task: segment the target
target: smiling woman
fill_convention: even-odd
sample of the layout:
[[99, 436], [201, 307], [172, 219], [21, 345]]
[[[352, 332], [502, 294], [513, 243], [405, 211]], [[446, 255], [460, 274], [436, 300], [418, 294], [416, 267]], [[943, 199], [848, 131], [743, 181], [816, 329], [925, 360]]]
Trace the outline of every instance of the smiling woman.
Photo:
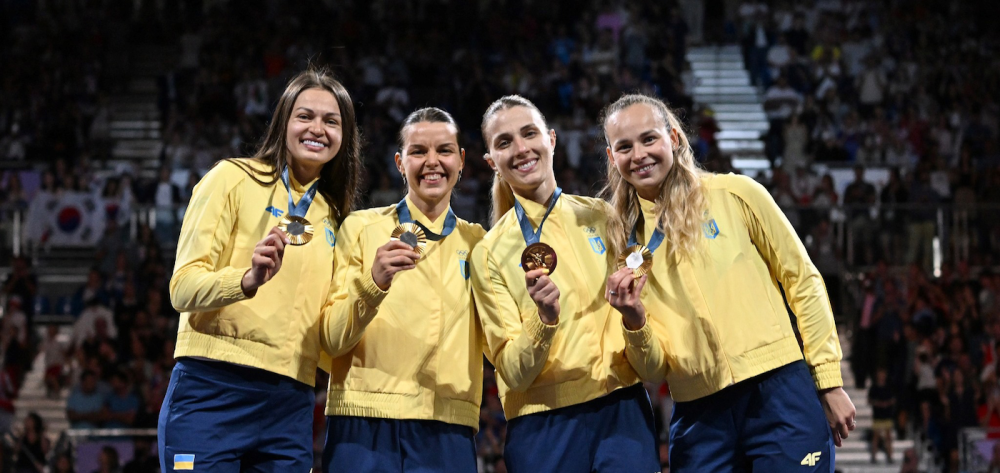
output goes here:
[[335, 231], [353, 204], [360, 168], [359, 141], [352, 102], [343, 86], [324, 70], [308, 70], [292, 78], [279, 101], [263, 143], [252, 157], [222, 160], [194, 187], [178, 243], [175, 271], [170, 282], [171, 303], [181, 313], [175, 353], [177, 360], [159, 416], [158, 437], [161, 470], [233, 471], [255, 469], [262, 471], [306, 471], [312, 466], [312, 433], [313, 385], [320, 352], [320, 319], [332, 276]]
[[436, 108], [424, 108], [411, 113], [402, 124], [395, 162], [407, 186], [407, 196], [396, 205], [354, 212], [345, 220], [338, 234], [333, 294], [323, 316], [322, 347], [333, 356], [327, 403], [327, 436], [323, 460], [324, 472], [361, 471], [398, 472], [411, 471], [476, 472], [474, 434], [479, 425], [479, 407], [482, 396], [482, 334], [475, 314], [466, 257], [485, 232], [481, 226], [458, 219], [449, 206], [451, 194], [462, 173], [466, 151], [459, 146], [459, 129], [449, 113]]
[[495, 172], [493, 199], [494, 226], [471, 254], [473, 291], [488, 346], [487, 356], [497, 369], [499, 393], [509, 424], [504, 456], [508, 470], [514, 473], [544, 471], [583, 473], [610, 471], [659, 471], [651, 405], [638, 377], [625, 358], [621, 318], [602, 296], [612, 260], [605, 245], [608, 207], [599, 199], [565, 194], [557, 187], [552, 160], [557, 137], [535, 105], [520, 96], [506, 96], [493, 103], [483, 115], [482, 130], [488, 153], [486, 159]]
[[[700, 170], [693, 160], [693, 153], [674, 113], [657, 98], [633, 94], [624, 96], [606, 108], [603, 121], [607, 144], [608, 183], [605, 190], [615, 211], [609, 219], [612, 247], [624, 266], [608, 278], [605, 298], [620, 313], [626, 327], [626, 358], [646, 382], [668, 381], [675, 404], [670, 429], [670, 471], [794, 471], [802, 465], [834, 471], [833, 447], [853, 429], [854, 407], [841, 385], [839, 340], [823, 282], [784, 215], [764, 188], [745, 176], [711, 174]], [[803, 345], [802, 352], [788, 318], [779, 283], [796, 318]]]

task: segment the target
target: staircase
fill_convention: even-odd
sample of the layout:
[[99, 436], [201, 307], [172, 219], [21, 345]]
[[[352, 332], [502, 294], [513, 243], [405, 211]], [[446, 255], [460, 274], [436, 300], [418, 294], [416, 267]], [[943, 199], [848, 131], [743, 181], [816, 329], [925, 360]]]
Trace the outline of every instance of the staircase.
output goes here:
[[[36, 412], [42, 419], [45, 427], [45, 431], [54, 446], [61, 433], [70, 426], [66, 415], [66, 401], [70, 392], [69, 386], [63, 389], [58, 398], [53, 399], [47, 398], [44, 380], [45, 371], [44, 358], [44, 353], [39, 353], [32, 364], [31, 370], [26, 375], [23, 385], [15, 402], [15, 433], [20, 434], [23, 427], [23, 421], [29, 412]], [[71, 325], [65, 325], [60, 328], [58, 339], [68, 345], [72, 329]], [[44, 338], [44, 330], [39, 327], [39, 336]]]
[[764, 143], [760, 137], [769, 130], [769, 123], [763, 109], [761, 96], [756, 88], [751, 85], [749, 73], [745, 68], [739, 46], [708, 46], [689, 49], [687, 58], [697, 82], [693, 92], [694, 101], [699, 105], [713, 110], [720, 129], [716, 136], [721, 152], [731, 157], [733, 166], [745, 174], [754, 175], [757, 171], [770, 169], [770, 163], [764, 155]]
[[137, 167], [140, 174], [152, 177], [158, 167], [163, 144], [161, 116], [158, 106], [159, 88], [157, 80], [170, 69], [175, 52], [171, 46], [138, 45], [133, 47], [130, 53], [130, 66], [128, 84], [125, 91], [113, 97], [110, 104], [110, 136], [113, 142], [110, 159], [106, 165], [111, 169]]
[[845, 353], [845, 360], [841, 365], [842, 375], [846, 390], [856, 408], [856, 428], [848, 439], [843, 441], [843, 446], [836, 449], [836, 468], [844, 473], [899, 473], [905, 450], [914, 447], [914, 440], [893, 439], [893, 464], [887, 464], [885, 452], [881, 451], [876, 455], [877, 463], [871, 463], [870, 442], [865, 440], [865, 432], [873, 427], [872, 409], [867, 402], [867, 390], [854, 388], [854, 379]]

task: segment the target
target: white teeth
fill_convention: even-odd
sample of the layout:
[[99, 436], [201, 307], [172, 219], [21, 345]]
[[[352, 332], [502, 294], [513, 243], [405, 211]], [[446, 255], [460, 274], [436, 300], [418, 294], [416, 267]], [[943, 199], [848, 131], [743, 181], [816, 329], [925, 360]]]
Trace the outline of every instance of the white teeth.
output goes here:
[[648, 164], [650, 165], [647, 165], [635, 170], [634, 172], [641, 173], [641, 172], [645, 172], [649, 170], [655, 165], [652, 164]]
[[522, 164], [516, 167], [520, 170], [527, 170], [537, 162], [537, 159], [533, 160], [531, 160]]
[[429, 174], [424, 176], [424, 179], [427, 180], [435, 181], [441, 178], [442, 176], [441, 174], [437, 173], [433, 174]]
[[303, 143], [309, 146], [320, 147], [325, 147], [326, 145], [322, 143], [312, 140], [304, 140]]

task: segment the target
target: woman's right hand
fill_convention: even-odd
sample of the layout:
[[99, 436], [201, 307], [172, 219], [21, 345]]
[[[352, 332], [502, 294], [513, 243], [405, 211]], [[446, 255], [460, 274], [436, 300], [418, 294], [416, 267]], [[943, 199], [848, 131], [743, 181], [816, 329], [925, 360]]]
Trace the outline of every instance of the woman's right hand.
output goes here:
[[548, 269], [540, 268], [525, 273], [527, 287], [529, 295], [535, 303], [540, 317], [541, 321], [547, 325], [555, 325], [558, 321], [560, 310], [559, 300], [560, 296], [559, 289], [548, 275]]
[[392, 240], [377, 249], [374, 262], [371, 271], [372, 277], [376, 285], [383, 291], [388, 290], [396, 273], [415, 268], [415, 265], [420, 256], [409, 244], [396, 240]]
[[646, 311], [640, 299], [641, 293], [649, 276], [645, 275], [635, 280], [632, 270], [628, 268], [624, 268], [610, 275], [607, 283], [606, 298], [612, 306], [621, 313], [625, 326], [630, 330], [639, 330], [646, 324]]
[[250, 297], [254, 296], [258, 288], [274, 277], [280, 269], [282, 261], [284, 249], [289, 242], [285, 234], [275, 226], [270, 231], [267, 236], [257, 243], [251, 261], [252, 267], [245, 273], [240, 286], [246, 296]]

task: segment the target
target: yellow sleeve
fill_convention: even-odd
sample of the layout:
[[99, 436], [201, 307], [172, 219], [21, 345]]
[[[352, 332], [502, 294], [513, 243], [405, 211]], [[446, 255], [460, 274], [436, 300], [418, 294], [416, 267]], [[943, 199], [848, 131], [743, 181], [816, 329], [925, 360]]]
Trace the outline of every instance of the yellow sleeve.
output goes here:
[[[542, 322], [534, 305], [522, 314], [502, 275], [490, 256], [489, 251], [481, 245], [473, 250], [471, 274], [474, 297], [487, 343], [486, 355], [511, 390], [523, 391], [528, 388], [543, 369], [558, 325], [547, 325]], [[524, 284], [523, 279], [514, 283]]]
[[365, 329], [378, 313], [378, 308], [388, 292], [380, 290], [374, 281], [370, 270], [366, 270], [363, 259], [364, 249], [361, 237], [364, 228], [365, 220], [364, 215], [352, 214], [346, 218], [337, 233], [337, 244], [334, 251], [334, 275], [329, 298], [323, 309], [321, 320], [321, 346], [326, 353], [335, 358], [349, 351], [360, 341]]
[[208, 172], [195, 187], [184, 217], [178, 242], [174, 273], [170, 281], [170, 296], [173, 307], [180, 312], [199, 312], [217, 309], [248, 298], [241, 289], [242, 277], [250, 267], [250, 261], [231, 262], [238, 266], [227, 265], [220, 267], [221, 260], [227, 259], [232, 249], [225, 246], [232, 245], [233, 232], [243, 195], [241, 170], [235, 168], [226, 163], [221, 163]]
[[842, 354], [831, 306], [822, 276], [811, 261], [805, 249], [788, 220], [765, 188], [752, 179], [742, 176], [736, 176], [730, 189], [737, 201], [752, 241], [765, 261], [771, 273], [783, 286], [789, 306], [795, 315], [804, 346], [804, 355], [818, 390], [843, 386], [840, 368]]
[[658, 338], [654, 334], [649, 322], [647, 313], [647, 323], [638, 330], [630, 330], [622, 324], [622, 328], [626, 343], [626, 356], [630, 364], [643, 381], [658, 383], [665, 379], [668, 368], [665, 351]]

